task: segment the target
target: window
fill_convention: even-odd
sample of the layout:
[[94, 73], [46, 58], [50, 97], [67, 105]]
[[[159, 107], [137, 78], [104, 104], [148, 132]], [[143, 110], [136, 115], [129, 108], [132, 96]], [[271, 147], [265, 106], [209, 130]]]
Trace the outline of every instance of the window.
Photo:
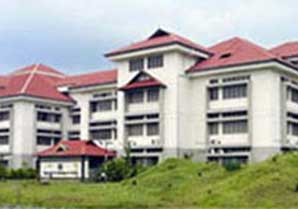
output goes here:
[[68, 133], [68, 139], [71, 140], [79, 140], [80, 138], [80, 131], [71, 131], [69, 132]]
[[145, 69], [144, 68], [144, 60], [143, 58], [139, 58], [137, 59], [133, 59], [129, 61], [129, 71], [134, 72], [132, 71], [137, 71]]
[[294, 136], [298, 136], [298, 124], [296, 123], [288, 122], [287, 129], [287, 133]]
[[245, 84], [241, 84], [239, 85], [227, 86], [223, 87], [223, 99], [229, 99], [238, 98], [242, 98], [247, 96], [247, 85]]
[[1, 112], [0, 115], [0, 121], [4, 121], [9, 120], [9, 112]]
[[150, 123], [148, 124], [147, 125], [147, 136], [150, 136], [159, 135], [159, 124], [157, 123]]
[[98, 102], [98, 110], [101, 111], [108, 111], [112, 110], [112, 101], [110, 100], [108, 101], [102, 101]]
[[110, 111], [112, 110], [112, 106], [113, 104], [112, 100], [104, 100], [106, 101], [92, 102], [91, 105], [91, 112], [101, 112]]
[[209, 100], [211, 101], [218, 100], [218, 88], [216, 87], [214, 88], [209, 88]]
[[159, 97], [159, 89], [148, 89], [148, 99], [147, 97], [148, 102], [154, 102], [158, 101]]
[[148, 59], [148, 66], [147, 66], [150, 70], [150, 68], [154, 68], [163, 67], [163, 55], [151, 55], [153, 56], [149, 56]]
[[53, 115], [54, 119], [55, 124], [56, 123], [60, 123], [61, 121], [61, 115], [57, 114], [55, 114]]
[[80, 115], [76, 115], [72, 116], [72, 124], [80, 124], [81, 119]]
[[38, 136], [37, 139], [37, 145], [42, 146], [51, 146], [52, 144], [56, 144], [60, 142], [61, 138], [60, 140], [60, 137], [56, 137], [44, 136]]
[[143, 91], [136, 91], [128, 93], [128, 103], [132, 104], [133, 103], [143, 103], [144, 99], [144, 95]]
[[112, 131], [111, 129], [108, 129], [104, 130], [100, 130], [92, 131], [91, 134], [91, 138], [94, 139], [100, 140], [105, 139], [111, 139], [112, 137]]
[[209, 123], [208, 126], [208, 131], [209, 135], [217, 135], [218, 133], [218, 123]]
[[241, 121], [234, 121], [224, 122], [223, 125], [223, 133], [226, 134], [234, 134], [243, 133], [247, 133], [248, 129], [247, 125], [247, 121], [245, 120]]
[[37, 120], [43, 122], [47, 122], [60, 123], [61, 121], [61, 114], [51, 113], [42, 112], [38, 112], [37, 115]]
[[37, 139], [37, 145], [44, 146], [51, 146], [52, 144], [52, 138], [50, 137], [38, 136]]
[[8, 145], [9, 143], [9, 136], [0, 136], [0, 145]]
[[291, 101], [296, 102], [294, 103], [298, 103], [298, 90], [293, 88], [291, 88]]
[[128, 136], [142, 136], [143, 134], [143, 125], [130, 125], [128, 126], [127, 127], [127, 132]]

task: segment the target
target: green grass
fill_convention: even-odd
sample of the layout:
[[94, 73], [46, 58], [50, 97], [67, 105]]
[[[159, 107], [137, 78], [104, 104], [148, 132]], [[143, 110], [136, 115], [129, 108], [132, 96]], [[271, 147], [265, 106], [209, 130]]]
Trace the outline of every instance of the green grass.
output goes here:
[[41, 207], [54, 208], [127, 208], [280, 208], [284, 209], [291, 208], [298, 208], [298, 191], [295, 190], [298, 185], [298, 154], [290, 154], [277, 156], [265, 162], [244, 167], [240, 171], [229, 172], [220, 166], [215, 164], [194, 163], [186, 160], [178, 160], [174, 159], [168, 160], [160, 165], [152, 168], [143, 173], [136, 178], [119, 183], [110, 184], [93, 184], [73, 182], [52, 182], [49, 186], [44, 186], [34, 181], [9, 181], [0, 183], [0, 205], [17, 205]]

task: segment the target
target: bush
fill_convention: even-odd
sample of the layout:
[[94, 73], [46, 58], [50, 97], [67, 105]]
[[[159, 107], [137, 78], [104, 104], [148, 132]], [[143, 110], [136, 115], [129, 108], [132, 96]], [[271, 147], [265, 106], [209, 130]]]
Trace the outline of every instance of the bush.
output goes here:
[[2, 165], [0, 165], [0, 180], [3, 179], [7, 178], [7, 169]]
[[105, 173], [108, 181], [114, 182], [118, 182], [123, 180], [126, 179], [134, 177], [145, 170], [145, 167], [141, 165], [137, 165], [135, 166], [131, 165], [131, 163], [125, 159], [121, 158], [117, 159], [115, 159], [107, 162], [103, 164], [99, 170], [97, 177], [100, 179], [101, 173]]
[[35, 170], [31, 168], [21, 168], [19, 169], [13, 169], [9, 170], [7, 177], [10, 179], [33, 179], [37, 177], [37, 173], [36, 170]]
[[231, 171], [236, 171], [241, 169], [241, 164], [238, 160], [234, 159], [233, 159], [231, 160], [230, 160], [227, 162], [223, 164], [224, 168], [228, 171], [233, 172]]
[[121, 181], [127, 178], [128, 178], [130, 170], [129, 167], [128, 163], [123, 159], [117, 159], [106, 162], [105, 164], [103, 164], [100, 170], [99, 174], [103, 172], [106, 174], [107, 178], [108, 181], [117, 182], [117, 181]]

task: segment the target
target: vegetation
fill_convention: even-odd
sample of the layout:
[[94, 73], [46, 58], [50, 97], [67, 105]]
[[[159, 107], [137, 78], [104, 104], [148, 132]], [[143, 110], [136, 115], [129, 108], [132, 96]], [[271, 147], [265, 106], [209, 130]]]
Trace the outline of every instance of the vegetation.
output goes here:
[[145, 169], [143, 166], [139, 165], [132, 166], [131, 163], [123, 158], [119, 158], [119, 159], [112, 160], [105, 163], [100, 169], [98, 173], [99, 177], [101, 174], [101, 173], [105, 173], [107, 177], [107, 180], [111, 182], [117, 182], [137, 176], [137, 174], [138, 174], [145, 170]]
[[36, 170], [30, 168], [14, 169], [7, 169], [4, 167], [0, 165], [0, 180], [11, 179], [35, 179], [37, 176]]
[[0, 183], [0, 204], [5, 205], [16, 205], [31, 206], [53, 208], [167, 208], [281, 208], [285, 209], [290, 208], [296, 208], [298, 205], [298, 154], [293, 153], [289, 154], [276, 156], [268, 161], [235, 169], [230, 170], [216, 164], [210, 163], [194, 163], [189, 160], [182, 160], [170, 159], [160, 165], [150, 168], [136, 177], [117, 183], [96, 184], [92, 183], [87, 184], [75, 182], [53, 182], [49, 185], [42, 185], [33, 180], [29, 181], [8, 181]]

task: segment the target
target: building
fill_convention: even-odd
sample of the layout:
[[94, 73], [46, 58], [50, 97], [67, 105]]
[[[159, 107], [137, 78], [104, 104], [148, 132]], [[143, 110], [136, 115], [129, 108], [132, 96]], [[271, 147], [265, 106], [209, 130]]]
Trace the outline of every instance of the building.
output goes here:
[[96, 141], [79, 140], [73, 141], [65, 140], [61, 140], [59, 143], [37, 154], [38, 159], [39, 175], [40, 178], [67, 179], [80, 179], [85, 180], [94, 177], [98, 172], [100, 165], [110, 159], [114, 158], [117, 154], [99, 146]]
[[120, 156], [124, 149], [129, 144], [134, 162], [153, 164], [170, 157], [189, 157], [202, 161], [209, 160], [226, 162], [227, 160], [234, 159], [244, 162], [255, 162], [263, 160], [277, 153], [298, 149], [298, 42], [285, 43], [272, 49], [266, 49], [241, 38], [233, 38], [206, 48], [178, 35], [159, 29], [146, 39], [106, 54], [107, 58], [115, 63], [116, 69], [73, 76], [66, 75], [50, 67], [39, 64], [33, 65], [0, 77], [0, 135], [0, 143], [1, 163], [14, 168], [27, 164], [31, 166], [35, 165], [34, 153], [50, 147], [63, 139], [75, 140], [80, 139], [96, 140], [105, 148], [116, 150]]

